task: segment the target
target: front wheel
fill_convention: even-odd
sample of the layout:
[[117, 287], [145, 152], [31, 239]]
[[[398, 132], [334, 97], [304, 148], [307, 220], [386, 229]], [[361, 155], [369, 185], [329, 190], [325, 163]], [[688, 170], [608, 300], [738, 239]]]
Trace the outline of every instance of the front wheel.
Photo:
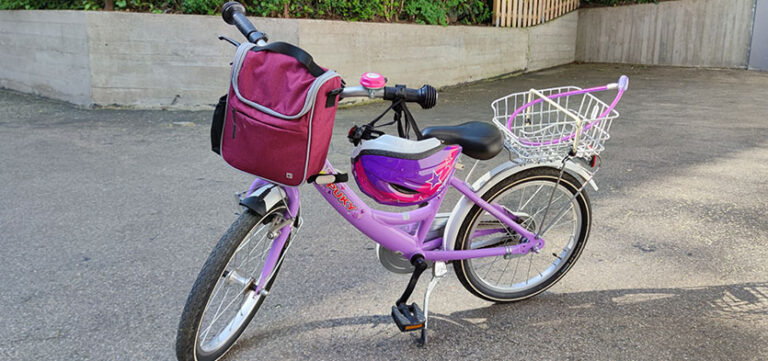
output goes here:
[[256, 286], [261, 282], [259, 278], [276, 235], [275, 226], [286, 212], [286, 208], [275, 208], [262, 217], [246, 210], [230, 227], [217, 244], [200, 272], [188, 297], [179, 325], [176, 344], [177, 358], [182, 361], [202, 361], [217, 360], [228, 351], [245, 329], [258, 310], [270, 289], [281, 264], [282, 258], [290, 240], [290, 234], [282, 248], [279, 259], [263, 288], [268, 292], [256, 292]]
[[[542, 292], [556, 283], [574, 265], [585, 245], [589, 234], [591, 218], [590, 203], [585, 192], [578, 192], [581, 182], [565, 172], [558, 183], [559, 170], [547, 167], [541, 167], [521, 171], [499, 181], [483, 194], [482, 198], [493, 205], [502, 207], [505, 211], [514, 215], [520, 225], [535, 234], [539, 233], [545, 241], [545, 247], [536, 253], [532, 252], [525, 255], [501, 256], [454, 261], [454, 269], [459, 280], [473, 294], [484, 299], [497, 302], [511, 302], [526, 299]], [[455, 242], [454, 250], [466, 250], [504, 246], [512, 246], [527, 241], [487, 212], [475, 205], [463, 220]]]

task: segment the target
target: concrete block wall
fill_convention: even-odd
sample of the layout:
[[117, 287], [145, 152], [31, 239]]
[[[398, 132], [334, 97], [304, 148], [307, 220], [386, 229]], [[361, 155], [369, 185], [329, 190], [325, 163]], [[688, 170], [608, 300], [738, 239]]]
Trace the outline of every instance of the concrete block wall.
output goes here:
[[[243, 38], [234, 27], [226, 25], [218, 16], [211, 16], [61, 11], [0, 11], [0, 86], [60, 99], [81, 105], [118, 105], [145, 108], [168, 108], [191, 109], [211, 106], [227, 88], [230, 62], [234, 53], [233, 46], [215, 39], [219, 33], [239, 40]], [[416, 87], [428, 83], [438, 87], [457, 84], [514, 72], [539, 69], [574, 62], [578, 15], [570, 14], [545, 24], [526, 29], [462, 26], [442, 27], [438, 26], [285, 19], [250, 18], [254, 23], [274, 40], [287, 41], [306, 49], [320, 65], [334, 69], [353, 84], [364, 71], [376, 71], [388, 76], [390, 84], [403, 83]]]
[[557, 21], [549, 23], [545, 26], [537, 26], [529, 28], [529, 53], [527, 71], [533, 71], [551, 67], [572, 62], [574, 58], [572, 54], [576, 53], [577, 31], [572, 30], [578, 28], [578, 12], [572, 12], [557, 19]]
[[77, 104], [90, 104], [91, 98], [90, 75], [86, 13], [75, 11], [39, 12], [25, 11], [0, 11], [0, 87], [7, 88], [63, 100]]
[[[219, 17], [191, 15], [181, 16], [171, 16], [160, 14], [130, 14], [114, 12], [110, 13], [88, 13], [88, 36], [92, 94], [92, 104], [103, 105], [125, 105], [148, 108], [165, 107], [189, 109], [209, 106], [227, 91], [231, 62], [235, 49], [231, 44], [216, 39], [219, 34], [228, 36], [239, 41], [243, 37], [235, 28], [224, 23]], [[252, 19], [273, 38], [296, 42], [296, 20], [270, 19]]]
[[754, 0], [677, 0], [657, 3], [606, 8], [594, 8], [580, 9], [579, 14], [576, 60], [586, 62], [624, 63], [641, 64], [737, 68], [746, 67], [752, 27]]
[[[384, 74], [389, 80], [389, 84], [406, 84], [410, 86], [429, 84], [438, 87], [472, 81], [526, 69], [528, 60], [528, 35], [526, 30], [462, 26], [443, 27], [410, 24], [352, 23], [333, 21], [304, 20], [299, 23], [299, 46], [311, 53], [318, 63], [334, 69], [349, 81], [357, 81], [359, 76], [368, 70]], [[573, 61], [573, 52], [571, 58], [568, 62]]]

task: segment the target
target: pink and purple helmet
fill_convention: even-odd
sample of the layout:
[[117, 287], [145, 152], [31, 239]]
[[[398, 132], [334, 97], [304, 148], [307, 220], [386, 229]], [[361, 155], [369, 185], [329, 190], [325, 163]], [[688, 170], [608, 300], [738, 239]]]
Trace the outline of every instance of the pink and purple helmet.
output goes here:
[[364, 141], [352, 154], [352, 171], [361, 191], [382, 204], [400, 206], [416, 205], [428, 201], [433, 198], [444, 188], [445, 184], [454, 171], [454, 165], [461, 150], [460, 146], [442, 144], [440, 140], [433, 138], [417, 141], [382, 134], [379, 138]]

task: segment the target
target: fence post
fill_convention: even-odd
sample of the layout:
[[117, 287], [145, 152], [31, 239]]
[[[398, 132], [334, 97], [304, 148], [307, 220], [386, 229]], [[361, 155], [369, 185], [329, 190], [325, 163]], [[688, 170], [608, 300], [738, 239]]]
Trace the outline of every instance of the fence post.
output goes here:
[[524, 19], [523, 26], [528, 27], [529, 25], [529, 15], [531, 6], [530, 1], [531, 0], [523, 0], [525, 5], [524, 4], [524, 8], [523, 19]]
[[533, 26], [547, 22], [553, 19], [575, 10], [580, 7], [580, 0], [493, 0], [493, 22], [496, 27], [526, 27]]
[[534, 11], [534, 6], [535, 4], [533, 0], [528, 0], [529, 2], [529, 7], [527, 24], [529, 24], [526, 26], [530, 26], [533, 25]]

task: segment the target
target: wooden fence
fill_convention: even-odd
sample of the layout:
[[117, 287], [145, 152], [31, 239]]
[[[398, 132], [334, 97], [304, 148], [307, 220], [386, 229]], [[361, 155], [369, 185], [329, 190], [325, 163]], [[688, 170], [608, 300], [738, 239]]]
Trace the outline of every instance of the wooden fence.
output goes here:
[[572, 11], [578, 8], [580, 4], [580, 0], [494, 0], [494, 25], [504, 27], [527, 27], [543, 23]]

